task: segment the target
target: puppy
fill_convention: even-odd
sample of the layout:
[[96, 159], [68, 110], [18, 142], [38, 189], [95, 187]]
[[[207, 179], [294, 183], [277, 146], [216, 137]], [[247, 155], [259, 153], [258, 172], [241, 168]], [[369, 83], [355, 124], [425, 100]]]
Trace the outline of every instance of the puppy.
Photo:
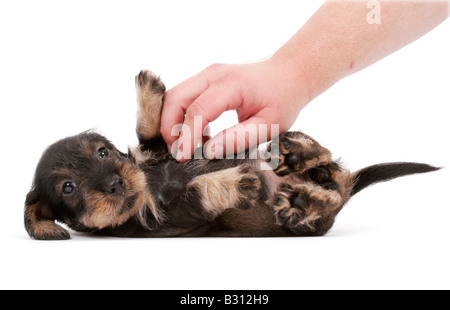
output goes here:
[[276, 159], [280, 164], [273, 170], [267, 170], [267, 159], [228, 159], [218, 160], [194, 159], [184, 163], [177, 162], [168, 152], [160, 133], [160, 116], [165, 85], [149, 71], [141, 71], [136, 79], [139, 106], [136, 129], [139, 142], [139, 146], [125, 154], [116, 149], [114, 145], [104, 137], [91, 131], [63, 139], [50, 146], [44, 153], [37, 167], [32, 187], [25, 200], [25, 228], [32, 238], [45, 240], [70, 239], [69, 232], [56, 222], [64, 223], [73, 230], [87, 233], [123, 237], [227, 236], [322, 236], [331, 228], [338, 213], [349, 199], [358, 192], [371, 184], [410, 174], [434, 171], [438, 168], [418, 163], [391, 163], [371, 166], [353, 173], [346, 170], [337, 162], [332, 160], [331, 153], [310, 137], [300, 132], [286, 132], [267, 147], [271, 159]]

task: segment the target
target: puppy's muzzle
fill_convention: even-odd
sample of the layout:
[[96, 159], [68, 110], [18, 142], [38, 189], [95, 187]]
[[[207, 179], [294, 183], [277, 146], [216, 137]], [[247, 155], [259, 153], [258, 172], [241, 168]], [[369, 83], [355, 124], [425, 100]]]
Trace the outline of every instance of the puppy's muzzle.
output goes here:
[[122, 196], [126, 193], [126, 188], [124, 179], [120, 176], [116, 174], [112, 174], [106, 178], [104, 182], [103, 191], [107, 194], [113, 196]]

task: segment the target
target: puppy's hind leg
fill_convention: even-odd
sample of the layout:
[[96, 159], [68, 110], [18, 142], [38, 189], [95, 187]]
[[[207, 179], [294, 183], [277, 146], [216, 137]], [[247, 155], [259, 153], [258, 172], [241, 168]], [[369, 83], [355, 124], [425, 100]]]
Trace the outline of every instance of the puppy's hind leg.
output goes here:
[[139, 141], [140, 144], [160, 137], [160, 128], [161, 122], [160, 122], [162, 102], [165, 91], [165, 86], [158, 77], [151, 72], [143, 69], [136, 77], [135, 79], [137, 94], [138, 104], [137, 123], [136, 130]]
[[288, 229], [293, 235], [300, 236], [319, 236], [323, 235], [333, 226], [335, 217], [341, 209], [343, 205], [343, 201], [342, 197], [338, 191], [324, 189], [320, 186], [310, 183], [306, 183], [293, 186], [286, 184], [281, 184], [278, 191], [271, 200], [270, 204], [272, 205], [275, 215], [276, 223]]

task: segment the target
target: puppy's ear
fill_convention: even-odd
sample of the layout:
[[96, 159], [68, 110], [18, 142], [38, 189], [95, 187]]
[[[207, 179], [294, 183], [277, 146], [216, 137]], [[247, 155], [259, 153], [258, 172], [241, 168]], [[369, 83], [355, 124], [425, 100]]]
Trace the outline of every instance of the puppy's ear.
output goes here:
[[40, 201], [38, 190], [32, 189], [28, 194], [26, 198], [25, 204], [24, 219], [25, 227], [30, 237], [39, 240], [63, 240], [70, 239], [70, 235], [68, 231], [56, 223], [50, 209]]

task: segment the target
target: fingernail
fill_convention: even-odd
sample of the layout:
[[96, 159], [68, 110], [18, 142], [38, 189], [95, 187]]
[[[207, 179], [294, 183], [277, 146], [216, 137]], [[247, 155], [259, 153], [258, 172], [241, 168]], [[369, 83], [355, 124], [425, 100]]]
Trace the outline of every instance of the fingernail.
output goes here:
[[176, 152], [175, 157], [177, 161], [181, 161], [183, 159], [183, 155], [181, 151], [177, 151], [179, 152]]
[[204, 153], [207, 159], [213, 159], [214, 152], [215, 148], [215, 145], [211, 145], [210, 141], [208, 141], [204, 146], [205, 153], [204, 151]]
[[174, 159], [176, 159], [178, 151], [179, 140], [178, 139], [171, 144], [170, 145], [168, 144], [169, 153], [171, 154]]
[[220, 149], [216, 150], [215, 150], [214, 154], [214, 158], [217, 159], [222, 159], [224, 158], [224, 154], [222, 146]]
[[183, 159], [183, 144], [181, 143], [179, 143], [176, 148], [175, 155], [176, 160], [179, 161]]

